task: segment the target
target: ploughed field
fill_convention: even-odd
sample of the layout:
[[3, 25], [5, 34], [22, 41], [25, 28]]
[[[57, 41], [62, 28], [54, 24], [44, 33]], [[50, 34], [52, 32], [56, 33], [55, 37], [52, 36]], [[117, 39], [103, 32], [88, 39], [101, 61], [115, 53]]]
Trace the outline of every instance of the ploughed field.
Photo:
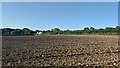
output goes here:
[[95, 65], [101, 66], [104, 65], [108, 65], [117, 66], [118, 64], [118, 51], [119, 53], [118, 46], [118, 37], [116, 36], [112, 36], [94, 35], [70, 35], [72, 36], [66, 35], [61, 36], [57, 35], [55, 36], [3, 36], [2, 55], [2, 65], [5, 66], [77, 66], [88, 65], [86, 66]]

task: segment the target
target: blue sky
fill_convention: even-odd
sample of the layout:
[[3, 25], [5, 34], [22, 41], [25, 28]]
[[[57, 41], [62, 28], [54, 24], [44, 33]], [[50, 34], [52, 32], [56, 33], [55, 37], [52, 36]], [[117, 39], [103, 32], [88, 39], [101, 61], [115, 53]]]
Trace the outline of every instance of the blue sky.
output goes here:
[[55, 28], [66, 29], [83, 29], [85, 27], [93, 27], [97, 28], [112, 27], [112, 26], [114, 27], [118, 25], [118, 3], [116, 2], [3, 2], [2, 5], [2, 15], [3, 13], [2, 27], [22, 28], [27, 27], [31, 29], [41, 29], [43, 30]]

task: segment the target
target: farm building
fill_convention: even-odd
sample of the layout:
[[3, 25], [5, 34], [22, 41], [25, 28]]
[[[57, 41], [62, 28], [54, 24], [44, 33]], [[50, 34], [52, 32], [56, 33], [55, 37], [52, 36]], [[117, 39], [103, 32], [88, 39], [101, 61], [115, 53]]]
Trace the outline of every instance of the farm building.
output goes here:
[[36, 35], [41, 35], [43, 33], [41, 32], [37, 32]]

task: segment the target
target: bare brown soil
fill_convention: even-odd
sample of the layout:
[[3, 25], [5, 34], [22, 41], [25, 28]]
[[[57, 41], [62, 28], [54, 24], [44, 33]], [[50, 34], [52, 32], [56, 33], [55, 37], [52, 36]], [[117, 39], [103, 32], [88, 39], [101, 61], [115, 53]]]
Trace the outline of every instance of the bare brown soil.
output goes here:
[[59, 36], [5, 36], [3, 37], [2, 54], [2, 58], [3, 66], [82, 66], [84, 65], [89, 66], [93, 65], [102, 66], [118, 66], [118, 51], [119, 53], [118, 46], [118, 36], [114, 36], [92, 35], [78, 35], [64, 36], [66, 35], [61, 36], [57, 35]]

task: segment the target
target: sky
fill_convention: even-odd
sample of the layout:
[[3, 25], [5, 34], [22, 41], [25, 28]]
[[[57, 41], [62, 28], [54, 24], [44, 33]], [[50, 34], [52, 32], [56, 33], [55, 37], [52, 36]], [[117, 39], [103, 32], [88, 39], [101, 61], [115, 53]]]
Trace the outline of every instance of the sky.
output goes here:
[[105, 28], [106, 27], [114, 27], [118, 25], [118, 3], [116, 2], [3, 2], [2, 5], [2, 27], [15, 28], [23, 28], [38, 29], [43, 30], [55, 28], [66, 29], [72, 29], [70, 30], [79, 29], [83, 29], [85, 27]]
[[2, 2], [119, 2], [119, 0], [2, 0]]

